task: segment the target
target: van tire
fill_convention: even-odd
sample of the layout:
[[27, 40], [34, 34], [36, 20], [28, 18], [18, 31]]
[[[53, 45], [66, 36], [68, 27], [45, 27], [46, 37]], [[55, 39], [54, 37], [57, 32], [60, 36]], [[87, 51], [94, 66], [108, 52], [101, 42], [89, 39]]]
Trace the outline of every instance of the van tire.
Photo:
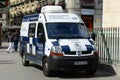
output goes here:
[[28, 66], [29, 65], [29, 61], [26, 60], [26, 56], [25, 53], [23, 53], [22, 58], [22, 63], [24, 66]]
[[89, 70], [85, 71], [87, 72], [87, 75], [94, 75], [96, 73], [97, 69], [97, 68]]
[[44, 60], [43, 58], [43, 72], [45, 76], [50, 77], [52, 73], [50, 72], [52, 72], [49, 68], [48, 62], [46, 57]]

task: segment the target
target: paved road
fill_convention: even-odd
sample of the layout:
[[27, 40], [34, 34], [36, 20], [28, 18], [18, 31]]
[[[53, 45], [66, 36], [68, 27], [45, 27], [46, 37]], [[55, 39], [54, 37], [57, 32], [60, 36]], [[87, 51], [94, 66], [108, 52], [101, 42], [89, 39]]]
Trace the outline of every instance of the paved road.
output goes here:
[[36, 65], [31, 63], [30, 66], [26, 67], [22, 66], [21, 61], [21, 59], [18, 53], [18, 52], [13, 53], [9, 54], [6, 51], [7, 45], [8, 45], [7, 43], [3, 43], [3, 45], [0, 49], [0, 80], [119, 80], [120, 78], [120, 77], [111, 74], [103, 71], [98, 70], [96, 74], [94, 75], [96, 76], [88, 76], [83, 72], [66, 73], [64, 74], [60, 73], [55, 76], [51, 77], [48, 77], [44, 76], [42, 70], [40, 66]]

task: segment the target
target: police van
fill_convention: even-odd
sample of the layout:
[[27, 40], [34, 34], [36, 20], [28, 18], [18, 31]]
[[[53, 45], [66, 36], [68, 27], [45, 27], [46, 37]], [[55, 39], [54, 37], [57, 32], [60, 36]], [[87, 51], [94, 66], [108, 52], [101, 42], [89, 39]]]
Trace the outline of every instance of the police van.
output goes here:
[[98, 52], [95, 45], [94, 41], [89, 34], [89, 33], [84, 23], [81, 18], [74, 14], [68, 13], [63, 13], [63, 11], [61, 7], [59, 6], [45, 6], [41, 9], [41, 13], [37, 14], [33, 14], [24, 16], [22, 21], [20, 33], [20, 55], [22, 58], [22, 63], [24, 66], [28, 66], [30, 62], [32, 62], [39, 65], [43, 68], [43, 72], [45, 76], [50, 76], [56, 71], [86, 71], [88, 75], [89, 74], [95, 74], [96, 70], [97, 70], [98, 58]]

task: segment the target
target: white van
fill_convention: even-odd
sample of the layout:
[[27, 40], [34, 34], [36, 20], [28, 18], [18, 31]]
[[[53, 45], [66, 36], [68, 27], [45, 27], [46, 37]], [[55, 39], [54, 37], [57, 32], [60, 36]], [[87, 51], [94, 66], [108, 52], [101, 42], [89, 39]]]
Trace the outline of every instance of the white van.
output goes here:
[[29, 64], [29, 62], [34, 62], [34, 63], [39, 65], [42, 66], [44, 75], [49, 76], [51, 76], [54, 71], [86, 71], [87, 73], [92, 75], [93, 74], [96, 72], [98, 61], [98, 52], [97, 52], [95, 44], [93, 40], [89, 34], [84, 23], [81, 18], [80, 19], [77, 15], [68, 13], [64, 13], [62, 12], [62, 8], [59, 6], [46, 6], [42, 8], [42, 12], [39, 14], [33, 14], [24, 16], [22, 22], [20, 34], [20, 54], [22, 58], [22, 62], [24, 66], [30, 65]]

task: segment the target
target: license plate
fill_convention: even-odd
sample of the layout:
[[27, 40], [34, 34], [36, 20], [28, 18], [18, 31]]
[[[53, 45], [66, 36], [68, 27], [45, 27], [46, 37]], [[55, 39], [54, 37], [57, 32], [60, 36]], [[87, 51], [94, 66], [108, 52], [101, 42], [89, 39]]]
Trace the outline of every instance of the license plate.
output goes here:
[[75, 60], [74, 65], [87, 65], [89, 63], [86, 61], [76, 61]]

